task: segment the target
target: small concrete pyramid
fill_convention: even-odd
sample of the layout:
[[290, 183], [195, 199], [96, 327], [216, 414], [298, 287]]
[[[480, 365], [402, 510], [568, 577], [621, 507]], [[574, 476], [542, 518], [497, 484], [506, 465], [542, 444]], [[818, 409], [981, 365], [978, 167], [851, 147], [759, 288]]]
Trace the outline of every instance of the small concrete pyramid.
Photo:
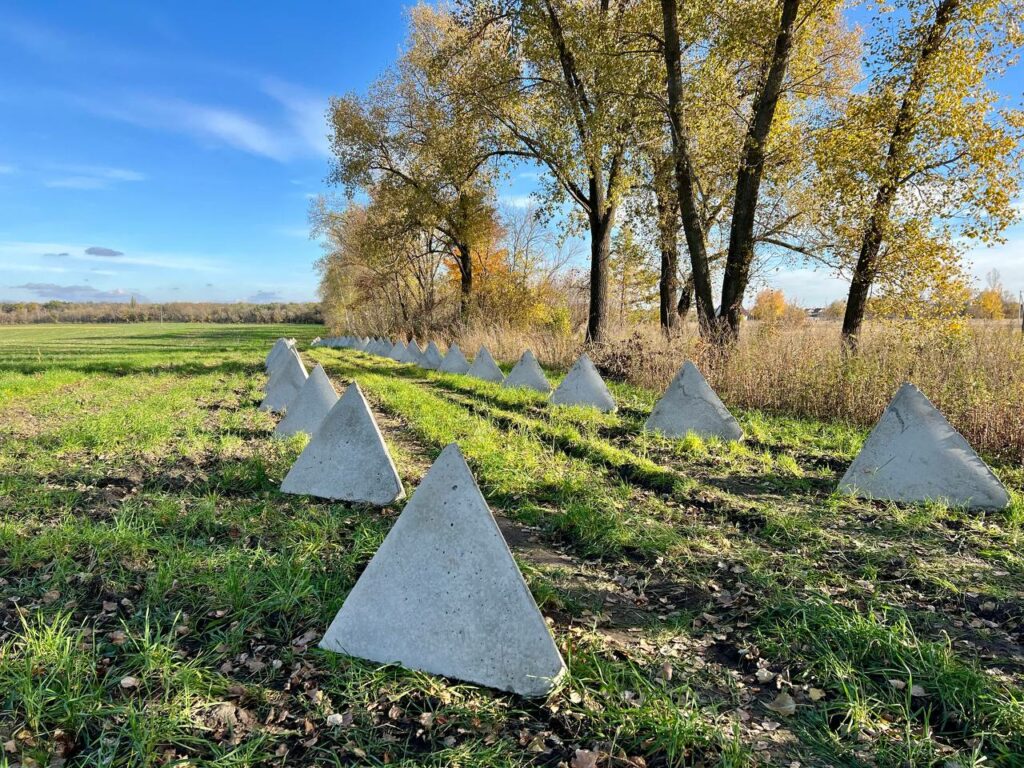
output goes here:
[[504, 379], [504, 375], [485, 346], [481, 346], [473, 362], [469, 367], [466, 373], [469, 376], [496, 383], [501, 383]]
[[503, 387], [510, 388], [518, 387], [531, 389], [546, 394], [550, 392], [551, 387], [531, 350], [526, 350], [503, 383]]
[[469, 363], [457, 344], [452, 344], [438, 369], [440, 371], [445, 373], [462, 374], [466, 374], [470, 367]]
[[338, 396], [322, 366], [318, 364], [306, 380], [296, 396], [287, 407], [286, 414], [274, 431], [274, 437], [287, 437], [302, 432], [313, 435], [326, 416], [338, 400]]
[[422, 355], [421, 367], [430, 370], [438, 370], [443, 362], [443, 359], [435, 342], [430, 341]]
[[1007, 490], [968, 443], [914, 385], [905, 382], [887, 407], [839, 484], [839, 490], [864, 498], [911, 503], [942, 500], [953, 506], [984, 510], [998, 510], [1007, 507], [1010, 501]]
[[348, 596], [320, 643], [322, 648], [385, 664], [397, 663], [409, 668], [480, 684], [526, 696], [544, 696], [550, 692], [566, 669], [548, 628], [457, 445], [451, 444], [442, 451]]
[[403, 353], [398, 361], [403, 363], [410, 364], [419, 365], [421, 356], [421, 352], [418, 344], [415, 340], [411, 340], [408, 344]]
[[702, 438], [717, 437], [726, 440], [740, 440], [743, 435], [742, 429], [694, 364], [688, 360], [672, 380], [662, 397], [656, 404], [644, 427], [647, 431], [660, 433], [670, 438], [682, 438], [691, 432]]
[[286, 356], [271, 373], [264, 398], [260, 405], [258, 410], [278, 412], [283, 411], [299, 392], [308, 377], [306, 370], [297, 352], [290, 348]]
[[326, 416], [282, 482], [281, 492], [384, 506], [404, 496], [402, 484], [372, 413], [357, 383], [352, 383]]
[[388, 352], [386, 356], [396, 361], [401, 362], [407, 351], [405, 344], [397, 340]]
[[557, 405], [593, 406], [605, 412], [616, 411], [615, 401], [589, 357], [584, 353], [572, 367], [551, 397], [550, 402]]

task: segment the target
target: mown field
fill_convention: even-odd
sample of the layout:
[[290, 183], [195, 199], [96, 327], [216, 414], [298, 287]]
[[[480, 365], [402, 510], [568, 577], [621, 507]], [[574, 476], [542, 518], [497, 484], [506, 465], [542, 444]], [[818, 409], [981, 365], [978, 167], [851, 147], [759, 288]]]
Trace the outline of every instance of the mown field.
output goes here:
[[[0, 766], [456, 765], [461, 766], [929, 766], [1024, 765], [1024, 469], [993, 463], [1015, 495], [1009, 511], [985, 515], [931, 505], [903, 508], [840, 497], [831, 491], [866, 435], [864, 428], [735, 410], [748, 438], [741, 444], [655, 439], [640, 430], [658, 393], [612, 383], [621, 407], [616, 416], [547, 406], [541, 396], [344, 351], [307, 347], [318, 326], [145, 325], [5, 327], [0, 341]], [[281, 495], [276, 488], [305, 440], [272, 441], [273, 417], [259, 412], [265, 353], [278, 335], [296, 335], [308, 365], [321, 361], [338, 389], [357, 379], [370, 400], [407, 488], [412, 490], [443, 446], [459, 441], [570, 667], [566, 681], [547, 701], [534, 701], [320, 651], [315, 644], [402, 507], [378, 510]]]

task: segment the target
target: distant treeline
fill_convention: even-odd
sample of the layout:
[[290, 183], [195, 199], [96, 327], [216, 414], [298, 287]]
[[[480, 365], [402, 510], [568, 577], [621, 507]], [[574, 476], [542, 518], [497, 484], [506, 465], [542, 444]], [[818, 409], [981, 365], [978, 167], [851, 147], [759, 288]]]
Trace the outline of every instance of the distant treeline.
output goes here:
[[82, 303], [50, 301], [45, 303], [27, 302], [0, 302], [0, 324], [58, 323], [194, 322], [217, 323], [284, 323], [317, 324], [323, 322], [319, 303], [197, 303], [189, 302], [153, 303]]

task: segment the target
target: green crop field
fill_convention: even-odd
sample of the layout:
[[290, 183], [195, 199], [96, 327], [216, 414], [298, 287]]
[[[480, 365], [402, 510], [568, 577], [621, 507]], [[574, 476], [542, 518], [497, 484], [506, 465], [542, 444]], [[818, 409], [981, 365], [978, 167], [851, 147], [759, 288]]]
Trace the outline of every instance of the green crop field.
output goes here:
[[[308, 346], [318, 326], [140, 325], [6, 327], [0, 336], [0, 766], [456, 765], [461, 766], [965, 766], [1024, 765], [1024, 470], [994, 465], [1015, 496], [1009, 511], [981, 515], [934, 505], [907, 507], [855, 501], [832, 491], [866, 435], [864, 429], [734, 409], [748, 438], [734, 444], [654, 438], [640, 429], [658, 393], [612, 383], [621, 410], [615, 415], [548, 406], [541, 396], [356, 353]], [[562, 687], [542, 702], [320, 651], [316, 642], [403, 506], [379, 510], [283, 495], [276, 489], [306, 439], [271, 440], [275, 417], [259, 412], [265, 354], [279, 335], [296, 336], [307, 364], [321, 361], [339, 391], [356, 379], [373, 407], [404, 483], [411, 491], [445, 444], [459, 442], [570, 668]]]

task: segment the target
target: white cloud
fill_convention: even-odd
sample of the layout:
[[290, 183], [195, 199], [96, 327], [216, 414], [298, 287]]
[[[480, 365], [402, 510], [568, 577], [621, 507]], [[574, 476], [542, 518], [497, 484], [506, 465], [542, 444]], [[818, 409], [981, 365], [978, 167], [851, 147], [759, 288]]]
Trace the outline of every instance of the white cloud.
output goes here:
[[12, 165], [0, 164], [0, 175], [8, 175], [16, 173], [17, 169]]
[[182, 98], [160, 97], [137, 93], [126, 93], [118, 97], [88, 98], [70, 94], [70, 99], [94, 114], [152, 130], [168, 131], [190, 136], [202, 144], [213, 147], [225, 147], [281, 162], [286, 162], [296, 157], [314, 155], [329, 156], [325, 113], [328, 100], [277, 79], [266, 79], [260, 85], [261, 92], [273, 102], [279, 114], [259, 117], [224, 105], [201, 103]]
[[[87, 254], [86, 250], [92, 246], [77, 244], [16, 241], [0, 241], [0, 272], [10, 264], [26, 265], [30, 263], [27, 259], [51, 260], [56, 256], [69, 261], [103, 264], [108, 267], [111, 263], [111, 257]], [[118, 266], [130, 265], [134, 266], [207, 273], [214, 273], [227, 271], [215, 258], [190, 254], [142, 251], [126, 251], [125, 255], [116, 258]]]
[[45, 181], [44, 185], [48, 187], [87, 190], [99, 190], [108, 189], [115, 184], [126, 182], [138, 182], [146, 179], [146, 175], [133, 170], [114, 167], [83, 165], [56, 165], [51, 167], [53, 171], [67, 175], [62, 175]]
[[266, 78], [262, 85], [264, 92], [284, 107], [290, 124], [299, 138], [305, 143], [307, 148], [316, 154], [326, 157], [330, 156], [330, 145], [327, 137], [328, 131], [326, 114], [328, 102], [327, 98], [312, 93], [304, 89], [276, 78]]
[[499, 197], [499, 202], [504, 205], [509, 207], [521, 209], [529, 209], [537, 206], [537, 201], [535, 197], [529, 194], [501, 194]]

